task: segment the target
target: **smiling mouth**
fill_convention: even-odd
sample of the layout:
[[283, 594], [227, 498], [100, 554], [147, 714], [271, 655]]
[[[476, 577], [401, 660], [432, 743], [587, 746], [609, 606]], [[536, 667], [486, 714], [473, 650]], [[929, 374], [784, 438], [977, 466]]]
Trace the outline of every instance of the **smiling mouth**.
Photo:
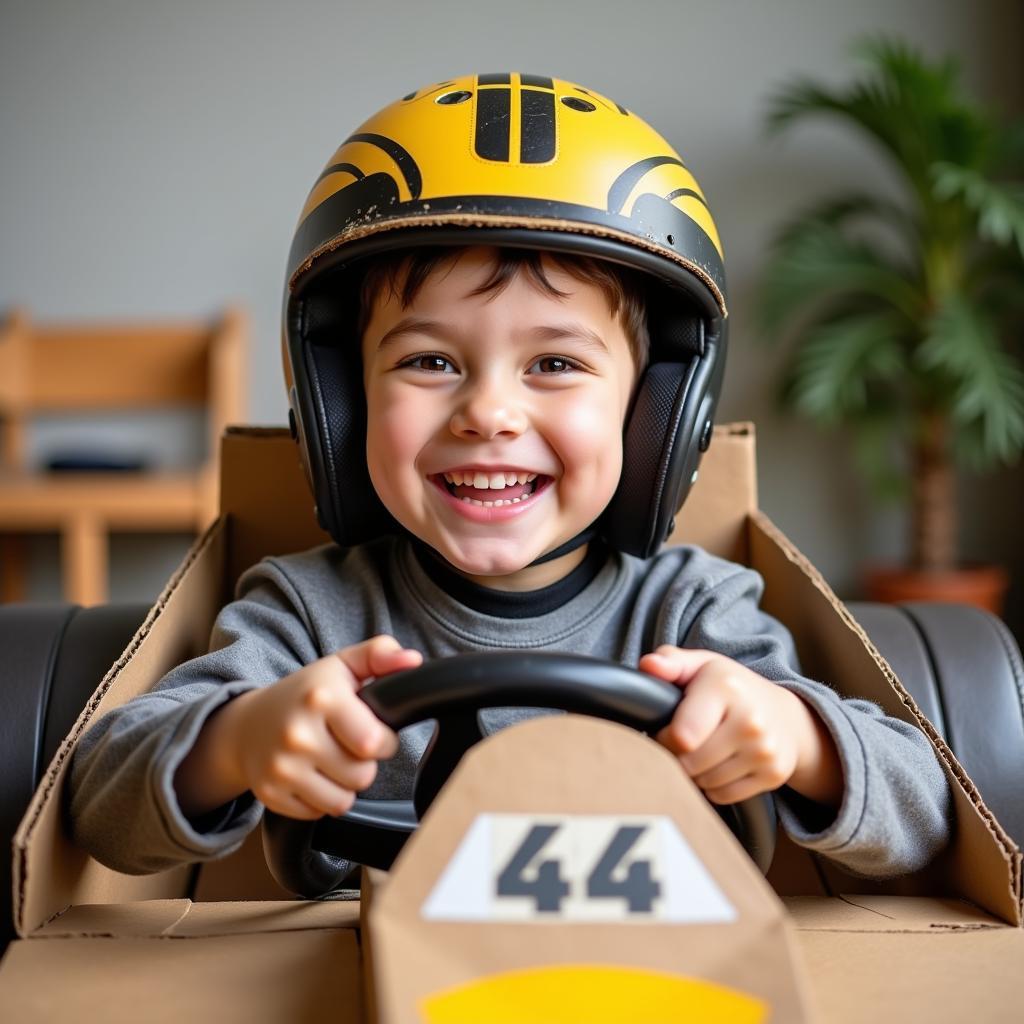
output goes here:
[[518, 504], [532, 496], [550, 478], [534, 473], [519, 472], [491, 473], [454, 471], [436, 475], [435, 480], [457, 499], [476, 506], [493, 507]]

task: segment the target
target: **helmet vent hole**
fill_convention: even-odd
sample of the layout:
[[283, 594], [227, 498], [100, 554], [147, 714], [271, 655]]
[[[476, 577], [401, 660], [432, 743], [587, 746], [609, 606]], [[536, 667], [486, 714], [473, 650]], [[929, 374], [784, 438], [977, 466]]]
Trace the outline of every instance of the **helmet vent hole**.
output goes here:
[[470, 99], [472, 95], [470, 91], [458, 90], [438, 96], [435, 102], [439, 104], [446, 105], [458, 104]]
[[586, 100], [583, 100], [576, 97], [567, 96], [561, 98], [562, 104], [572, 109], [583, 112], [592, 112], [596, 110], [596, 105]]
[[668, 234], [667, 237], [667, 241], [669, 245], [674, 245], [675, 239], [674, 241], [674, 237], [672, 234]]

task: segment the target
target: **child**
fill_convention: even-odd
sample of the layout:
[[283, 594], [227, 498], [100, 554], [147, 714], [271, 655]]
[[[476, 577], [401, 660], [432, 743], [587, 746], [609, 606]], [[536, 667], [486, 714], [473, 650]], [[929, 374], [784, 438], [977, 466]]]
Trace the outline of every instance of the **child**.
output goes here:
[[[302, 820], [346, 811], [356, 795], [406, 798], [430, 729], [425, 723], [395, 735], [373, 716], [356, 692], [375, 677], [461, 652], [515, 648], [588, 654], [629, 664], [683, 688], [686, 696], [659, 738], [713, 803], [730, 803], [773, 791], [782, 825], [796, 841], [863, 875], [885, 876], [915, 870], [949, 839], [950, 794], [931, 746], [919, 730], [799, 675], [788, 633], [756, 606], [763, 584], [755, 573], [687, 546], [658, 552], [708, 439], [724, 353], [724, 293], [717, 237], [696, 183], [664, 140], [620, 106], [570, 83], [524, 75], [480, 75], [415, 92], [369, 121], [342, 146], [312, 191], [293, 246], [286, 322], [293, 422], [324, 524], [338, 543], [258, 564], [239, 580], [237, 598], [218, 618], [209, 653], [172, 671], [155, 689], [104, 717], [78, 744], [71, 775], [71, 815], [76, 839], [118, 871], [143, 872], [227, 854], [257, 825], [263, 806]], [[481, 715], [488, 732], [532, 713], [496, 709]], [[508, 156], [518, 133], [518, 162]]]

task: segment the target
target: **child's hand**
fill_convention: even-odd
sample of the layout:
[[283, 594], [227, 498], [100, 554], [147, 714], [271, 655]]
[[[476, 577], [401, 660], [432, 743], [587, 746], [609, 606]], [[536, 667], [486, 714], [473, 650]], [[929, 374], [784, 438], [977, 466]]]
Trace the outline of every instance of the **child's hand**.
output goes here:
[[685, 688], [685, 694], [670, 724], [657, 735], [657, 740], [679, 758], [679, 763], [712, 802], [726, 805], [787, 785], [815, 801], [838, 806], [842, 795], [842, 772], [834, 742], [821, 720], [801, 698], [729, 658], [712, 652], [664, 645], [639, 660], [639, 669]]
[[267, 687], [242, 694], [210, 718], [195, 747], [177, 773], [175, 783], [181, 807], [189, 816], [214, 808], [249, 789], [267, 808], [290, 817], [307, 820], [344, 813], [352, 807], [356, 793], [369, 787], [376, 776], [377, 761], [394, 755], [398, 739], [357, 696], [359, 688], [370, 678], [418, 666], [423, 661], [420, 652], [401, 648], [393, 637], [381, 635], [322, 658]]

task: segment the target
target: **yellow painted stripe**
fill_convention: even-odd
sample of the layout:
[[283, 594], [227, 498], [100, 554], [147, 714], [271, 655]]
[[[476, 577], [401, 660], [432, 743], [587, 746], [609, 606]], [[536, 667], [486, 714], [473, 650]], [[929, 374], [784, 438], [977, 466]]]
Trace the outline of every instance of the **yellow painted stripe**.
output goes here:
[[627, 1020], [655, 1024], [684, 1021], [688, 1024], [759, 1024], [768, 1018], [770, 1008], [765, 1002], [746, 993], [704, 980], [635, 968], [601, 965], [564, 965], [535, 968], [492, 975], [421, 999], [420, 1008], [424, 1020], [431, 1024], [523, 1024], [621, 1024]]

